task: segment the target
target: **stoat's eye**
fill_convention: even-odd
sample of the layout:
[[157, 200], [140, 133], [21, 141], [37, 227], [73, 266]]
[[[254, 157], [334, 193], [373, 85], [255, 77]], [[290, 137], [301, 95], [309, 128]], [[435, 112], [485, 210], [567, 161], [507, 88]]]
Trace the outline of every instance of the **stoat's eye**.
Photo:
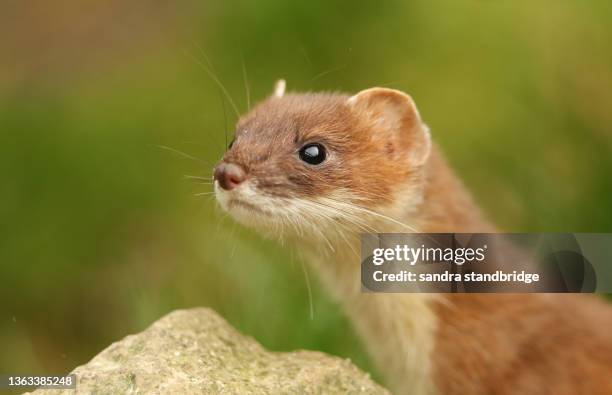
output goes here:
[[318, 143], [310, 143], [305, 145], [300, 149], [299, 154], [300, 158], [305, 162], [312, 165], [317, 165], [321, 163], [325, 160], [327, 155], [326, 150], [324, 146]]

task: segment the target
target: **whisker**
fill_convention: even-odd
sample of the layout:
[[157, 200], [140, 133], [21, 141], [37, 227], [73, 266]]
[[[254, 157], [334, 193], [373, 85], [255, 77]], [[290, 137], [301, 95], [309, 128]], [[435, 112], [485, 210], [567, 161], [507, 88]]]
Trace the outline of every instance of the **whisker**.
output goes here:
[[[344, 204], [354, 209], [362, 211], [378, 217], [394, 223], [402, 226], [414, 233], [420, 233], [420, 231], [416, 228], [401, 222], [395, 219], [382, 214], [372, 210], [366, 208], [359, 205], [338, 201], [330, 199], [341, 205]], [[426, 237], [436, 244], [442, 246], [436, 239], [430, 236]], [[377, 231], [373, 233], [382, 233]]]
[[304, 46], [300, 46], [300, 48], [301, 52], [309, 66], [311, 67], [312, 65], [312, 63]]
[[303, 260], [300, 260], [302, 269], [305, 277], [305, 279], [308, 295], [309, 300], [309, 304], [310, 320], [314, 320], [314, 311], [313, 298], [311, 286], [308, 272]]
[[163, 145], [153, 145], [156, 147], [162, 149], [167, 150], [180, 155], [186, 158], [194, 160], [204, 164], [206, 164], [206, 162], [201, 159], [195, 157], [191, 155], [181, 151], [174, 148]]
[[308, 202], [315, 205], [320, 208], [332, 210], [332, 212], [338, 215], [342, 216], [342, 218], [357, 226], [362, 230], [369, 233], [370, 232], [378, 233], [375, 229], [365, 222], [360, 218], [350, 214], [349, 212], [340, 210], [335, 204], [330, 205], [319, 202]]
[[212, 181], [215, 179], [212, 177], [205, 177], [197, 176], [187, 175], [183, 175], [184, 178], [200, 180]]
[[206, 63], [210, 69], [211, 70], [216, 73], [216, 71], [213, 64], [212, 63], [203, 48], [196, 40], [192, 40], [192, 41], [196, 47], [197, 47], [200, 52]]
[[338, 232], [345, 242], [346, 244], [353, 253], [354, 254], [356, 258], [360, 259], [360, 256], [346, 237], [345, 233], [343, 232]]
[[406, 228], [416, 233], [418, 233], [417, 229], [409, 225], [403, 223], [393, 218], [389, 217], [385, 215], [358, 205], [353, 204], [339, 201], [334, 199], [328, 198], [324, 198], [330, 200], [337, 204], [342, 205], [373, 215], [391, 222]]
[[[200, 65], [208, 75], [217, 85], [221, 90], [226, 97], [228, 101], [232, 107], [237, 117], [239, 118], [240, 114], [237, 107], [234, 102], [226, 88], [215, 74], [208, 66], [203, 63], [196, 57], [188, 51], [185, 50], [186, 54], [192, 58], [193, 58], [196, 63]], [[200, 50], [205, 58], [207, 62], [209, 62], [202, 49], [200, 47]]]
[[227, 149], [228, 145], [228, 128], [227, 113], [226, 108], [225, 101], [223, 97], [219, 91], [219, 96], [221, 103], [224, 122], [224, 133], [225, 143], [224, 150]]
[[338, 67], [327, 70], [324, 71], [319, 73], [312, 78], [310, 82], [311, 84], [315, 82], [317, 80], [328, 74], [341, 70], [347, 67], [347, 65], [346, 64]]
[[246, 67], [245, 65], [244, 58], [242, 58], [242, 67], [243, 77], [245, 88], [246, 97], [247, 103], [247, 108], [249, 112], [250, 110], [250, 88], [248, 82]]
[[231, 261], [233, 259], [235, 254], [237, 245], [239, 243], [235, 242], [236, 238], [235, 239], [236, 229], [236, 223], [234, 222], [232, 222], [231, 239], [231, 240], [235, 240], [234, 241], [231, 252], [229, 257]]

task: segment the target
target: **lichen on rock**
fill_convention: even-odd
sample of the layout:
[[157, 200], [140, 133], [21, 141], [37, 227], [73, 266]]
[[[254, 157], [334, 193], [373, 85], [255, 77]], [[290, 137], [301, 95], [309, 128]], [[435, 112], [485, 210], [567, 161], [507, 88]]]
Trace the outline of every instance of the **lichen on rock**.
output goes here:
[[77, 380], [77, 390], [39, 390], [32, 392], [37, 395], [51, 394], [204, 394], [389, 394], [386, 390], [371, 380], [369, 376], [353, 365], [350, 361], [313, 351], [269, 352], [252, 339], [239, 333], [214, 311], [204, 308], [174, 311], [162, 318], [141, 333], [129, 336], [111, 345], [86, 364], [75, 369]]

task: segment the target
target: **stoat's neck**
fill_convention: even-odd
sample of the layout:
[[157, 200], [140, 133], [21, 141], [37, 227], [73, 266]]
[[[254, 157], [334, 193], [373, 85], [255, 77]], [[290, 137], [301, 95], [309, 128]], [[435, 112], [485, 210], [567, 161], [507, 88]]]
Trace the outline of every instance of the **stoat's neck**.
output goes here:
[[495, 232], [495, 227], [485, 220], [480, 210], [473, 200], [471, 195], [460, 180], [449, 166], [435, 145], [425, 170], [423, 192], [423, 200], [417, 213], [420, 232], [467, 232], [478, 233]]
[[[313, 261], [323, 281], [335, 296], [343, 303], [357, 330], [383, 374], [388, 377], [389, 383], [396, 393], [425, 394], [436, 394], [432, 375], [432, 355], [435, 344], [435, 335], [438, 322], [433, 304], [440, 298], [433, 294], [385, 294], [361, 293], [360, 260], [356, 253], [360, 251], [359, 234], [352, 234], [335, 244], [334, 252], [322, 254], [315, 251]], [[418, 207], [413, 207], [411, 202], [406, 202], [406, 206], [396, 220], [408, 224], [422, 232], [491, 231], [492, 227], [484, 221], [469, 194], [447, 165], [439, 153], [435, 149], [423, 174], [422, 185], [423, 199]], [[379, 231], [400, 232], [390, 223], [387, 229], [380, 229], [381, 223], [377, 223]]]

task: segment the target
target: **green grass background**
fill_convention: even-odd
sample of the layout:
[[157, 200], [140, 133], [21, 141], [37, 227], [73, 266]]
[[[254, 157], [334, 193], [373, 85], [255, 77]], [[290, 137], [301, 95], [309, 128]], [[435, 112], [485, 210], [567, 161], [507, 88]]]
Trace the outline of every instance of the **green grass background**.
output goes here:
[[[612, 5], [608, 0], [490, 1], [289, 2], [280, 0], [209, 2], [63, 2], [5, 2], [0, 17], [0, 175], [0, 372], [61, 373], [83, 363], [114, 340], [140, 330], [170, 310], [210, 305], [237, 328], [273, 350], [314, 349], [353, 359], [363, 369], [373, 370], [340, 307], [330, 300], [311, 271], [312, 298], [308, 292], [302, 263], [286, 250], [234, 224], [218, 210], [212, 197], [193, 195], [212, 190], [183, 176], [208, 176], [226, 146], [225, 124], [231, 136], [235, 115], [202, 65], [208, 58], [241, 112], [247, 107], [244, 79], [246, 73], [252, 103], [270, 94], [276, 78], [286, 78], [289, 90], [338, 90], [352, 92], [379, 84], [411, 93], [434, 136], [489, 216], [507, 231], [611, 232], [612, 228]], [[160, 144], [187, 153], [196, 160], [160, 148]]]

